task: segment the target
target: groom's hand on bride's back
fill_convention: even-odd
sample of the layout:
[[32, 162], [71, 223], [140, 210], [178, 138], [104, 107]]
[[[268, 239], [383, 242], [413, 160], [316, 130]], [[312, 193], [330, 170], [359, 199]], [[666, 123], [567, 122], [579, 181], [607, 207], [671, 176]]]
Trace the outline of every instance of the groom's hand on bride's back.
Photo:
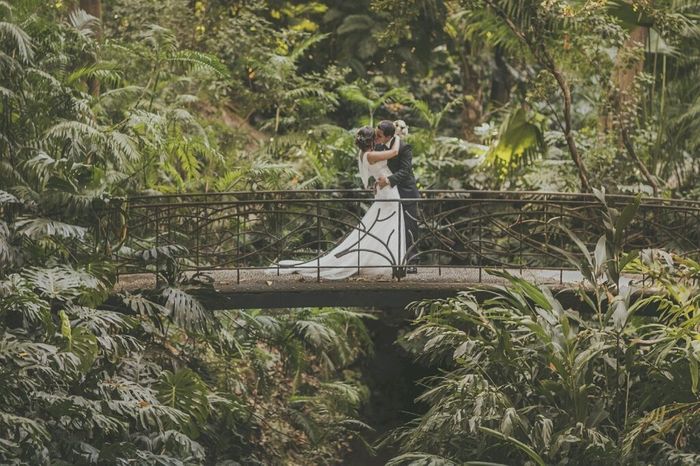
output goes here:
[[389, 185], [389, 181], [386, 176], [380, 176], [377, 181], [376, 184], [376, 186], [380, 189], [381, 189]]

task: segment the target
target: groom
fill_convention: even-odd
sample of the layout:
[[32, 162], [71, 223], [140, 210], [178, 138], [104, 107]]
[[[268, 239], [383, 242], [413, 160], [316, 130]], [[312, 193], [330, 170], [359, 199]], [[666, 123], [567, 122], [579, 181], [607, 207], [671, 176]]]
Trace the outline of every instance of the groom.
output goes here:
[[[421, 197], [417, 188], [412, 166], [412, 147], [401, 138], [398, 155], [388, 160], [387, 164], [392, 173], [389, 177], [382, 176], [377, 179], [378, 188], [382, 188], [388, 185], [397, 186], [401, 199], [416, 199]], [[412, 257], [417, 253], [414, 249], [414, 243], [417, 238], [418, 231], [417, 216], [417, 202], [402, 202], [404, 211], [407, 255], [407, 266], [404, 273], [416, 274], [418, 269], [413, 264]], [[395, 129], [393, 122], [386, 120], [380, 121], [375, 132], [375, 150], [387, 150], [392, 145]]]

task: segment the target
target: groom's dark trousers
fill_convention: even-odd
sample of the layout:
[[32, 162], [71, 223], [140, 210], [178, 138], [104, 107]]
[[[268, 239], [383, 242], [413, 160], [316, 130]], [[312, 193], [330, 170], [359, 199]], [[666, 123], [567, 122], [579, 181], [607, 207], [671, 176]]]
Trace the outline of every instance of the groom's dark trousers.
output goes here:
[[[420, 198], [420, 194], [417, 188], [412, 166], [412, 147], [401, 140], [398, 155], [388, 160], [387, 164], [392, 173], [388, 178], [392, 187], [397, 186], [401, 199], [415, 199]], [[407, 255], [406, 260], [406, 264], [414, 264], [413, 258], [417, 252], [414, 245], [418, 238], [418, 209], [417, 202], [406, 201], [402, 201], [404, 213]], [[391, 147], [392, 140], [385, 146], [378, 146], [376, 150], [386, 150], [386, 146]]]

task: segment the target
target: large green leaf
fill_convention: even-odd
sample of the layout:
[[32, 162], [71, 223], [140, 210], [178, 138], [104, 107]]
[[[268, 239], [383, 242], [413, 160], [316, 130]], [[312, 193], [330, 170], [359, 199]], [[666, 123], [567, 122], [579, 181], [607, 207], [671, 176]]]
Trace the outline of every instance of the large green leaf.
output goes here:
[[49, 298], [61, 299], [66, 300], [77, 297], [86, 289], [94, 289], [102, 286], [99, 280], [90, 274], [67, 267], [55, 267], [50, 269], [40, 268], [31, 268], [24, 270], [22, 274], [32, 286], [33, 286], [43, 295]]
[[165, 405], [179, 410], [190, 415], [199, 424], [203, 423], [208, 417], [210, 410], [208, 398], [209, 391], [198, 375], [188, 368], [184, 368], [175, 372], [167, 371], [163, 372], [161, 378], [156, 387], [159, 401]]
[[188, 330], [203, 331], [207, 326], [209, 319], [207, 312], [200, 302], [196, 298], [185, 291], [177, 288], [167, 287], [163, 290], [162, 295], [165, 299], [164, 307], [171, 311], [171, 319], [177, 324]]
[[93, 363], [97, 357], [98, 353], [97, 339], [90, 331], [83, 327], [72, 327], [67, 315], [62, 309], [59, 313], [61, 324], [61, 333], [65, 340], [65, 344], [64, 349], [75, 354], [80, 359], [81, 363], [80, 370], [87, 371]]
[[522, 108], [518, 108], [511, 112], [501, 126], [497, 139], [491, 146], [486, 156], [486, 163], [494, 166], [504, 175], [520, 165], [528, 163], [536, 154], [543, 154], [545, 146], [543, 134], [534, 117], [530, 115]]
[[18, 221], [15, 225], [19, 233], [34, 240], [41, 240], [46, 238], [53, 237], [64, 239], [72, 239], [83, 240], [87, 233], [87, 229], [83, 227], [67, 223], [52, 219], [44, 218], [34, 218]]

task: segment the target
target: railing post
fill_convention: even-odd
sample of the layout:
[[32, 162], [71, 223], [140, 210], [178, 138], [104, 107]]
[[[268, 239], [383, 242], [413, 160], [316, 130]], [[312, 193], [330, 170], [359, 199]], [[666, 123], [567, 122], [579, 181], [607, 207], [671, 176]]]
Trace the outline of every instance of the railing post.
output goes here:
[[[561, 224], [563, 225], [564, 218], [563, 211], [563, 199], [560, 199], [560, 209], [559, 215]], [[560, 248], [565, 251], [564, 239], [564, 235], [560, 228]], [[560, 285], [563, 284], [563, 268], [560, 262]]]
[[[405, 236], [405, 229], [403, 223], [404, 221], [403, 216], [405, 213], [402, 205], [400, 199], [393, 201], [397, 203], [399, 216], [398, 221], [399, 227], [398, 225], [399, 251], [400, 252], [401, 237]], [[408, 264], [405, 261], [406, 257], [399, 257], [398, 258], [399, 254], [397, 254], [397, 258], [398, 262], [397, 267], [397, 272], [396, 276], [398, 281], [400, 282], [402, 273], [401, 271], [401, 267], [404, 267], [403, 272]], [[404, 238], [404, 244], [406, 244], [406, 238]], [[407, 255], [405, 250], [405, 256]]]
[[549, 240], [548, 231], [548, 206], [549, 202], [547, 193], [544, 196], [544, 240], [545, 258], [548, 251], [548, 244]]
[[[275, 195], [274, 197], [278, 200], [280, 200], [280, 204], [274, 203], [270, 204], [275, 212], [273, 215], [274, 221], [272, 227], [274, 234], [273, 238], [277, 238], [277, 248], [275, 256], [276, 256], [278, 262], [282, 254], [284, 250], [284, 246], [282, 242], [282, 232], [280, 226], [282, 222], [280, 220], [280, 213], [285, 206], [281, 201], [281, 195]], [[281, 274], [279, 263], [278, 263], [277, 268], [277, 276], [279, 277]]]
[[478, 201], [478, 213], [477, 217], [481, 219], [478, 223], [478, 229], [479, 233], [478, 238], [478, 282], [482, 283], [483, 256], [482, 245], [483, 237], [482, 226], [483, 222], [482, 201]]
[[114, 217], [120, 218], [118, 216], [119, 212], [119, 208], [115, 210], [114, 206], [110, 204], [109, 209], [109, 213], [107, 219], [107, 223], [105, 233], [105, 251], [109, 251], [111, 256], [115, 259], [115, 275], [117, 282], [119, 281], [120, 271], [120, 266], [119, 255], [118, 251], [113, 251], [110, 242], [110, 233], [118, 226], [121, 231], [121, 225], [118, 225]]
[[442, 251], [438, 251], [438, 276], [440, 277], [442, 276], [441, 259]]
[[195, 261], [196, 273], [200, 273], [200, 219], [202, 210], [201, 206], [198, 206], [196, 212], [196, 222], [195, 227], [196, 231], [194, 241], [195, 239]]
[[[683, 231], [694, 231], [688, 227], [688, 216], [689, 212], [686, 208], [684, 211], [683, 217], [684, 215], [683, 227], [684, 225]], [[697, 231], [697, 230], [698, 229], [694, 230]]]
[[[362, 222], [363, 216], [361, 216], [360, 219], [361, 220], [357, 230], [358, 234], [357, 245], [357, 274], [359, 278], [361, 269], [360, 265], [362, 245], [361, 246], [361, 241], [365, 226]], [[361, 201], [356, 201], [359, 205], [359, 211], [361, 212]]]
[[[435, 212], [440, 211], [440, 215], [442, 213], [442, 209], [444, 209], [443, 203], [448, 202], [444, 198], [440, 200], [443, 202], [430, 203], [426, 203], [422, 209], [428, 208], [427, 206], [431, 206], [429, 208], [434, 209], [431, 214], [429, 214], [431, 218], [438, 218], [439, 214]], [[442, 253], [441, 248], [437, 248], [437, 260], [438, 276], [441, 277], [442, 275], [442, 266], [441, 268], [442, 260], [441, 262]], [[427, 194], [425, 199], [428, 199]]]
[[[442, 275], [441, 260], [442, 252], [441, 247], [438, 251], [438, 276], [441, 277]], [[442, 213], [442, 209], [444, 209], [445, 208], [442, 202], [440, 203], [436, 203], [436, 210], [440, 210], [440, 217]], [[437, 214], [433, 213], [433, 218], [437, 218]], [[444, 198], [443, 197], [443, 202], [445, 202]], [[451, 248], [454, 250], [454, 247]], [[453, 256], [451, 257], [454, 257], [454, 253]]]
[[272, 216], [274, 220], [271, 225], [273, 241], [275, 241], [276, 247], [275, 256], [278, 262], [276, 269], [276, 275], [279, 277], [281, 273], [279, 261], [285, 248], [282, 245], [282, 235], [279, 226], [281, 222], [279, 219], [281, 210], [289, 205], [281, 203], [281, 195], [272, 195], [276, 200], [280, 200], [280, 204], [273, 203], [269, 204], [273, 212]]
[[[245, 256], [247, 247], [247, 236], [248, 238], [247, 229], [247, 209], [250, 208], [248, 203], [244, 204], [243, 214], [242, 227], [242, 231], [241, 235], [243, 239], [242, 246], [242, 256]], [[244, 266], [245, 268], [245, 263]]]
[[321, 245], [320, 240], [321, 242], [321, 227], [320, 220], [321, 222], [320, 211], [320, 195], [321, 194], [317, 193], [316, 198], [316, 208], [317, 230], [317, 282], [320, 282], [320, 263]]
[[521, 207], [520, 212], [518, 216], [518, 220], [519, 242], [519, 266], [520, 276], [523, 277], [523, 233], [522, 210], [524, 204], [519, 207]]
[[235, 211], [236, 217], [236, 259], [235, 263], [236, 269], [236, 283], [240, 285], [240, 262], [241, 258], [240, 237], [240, 228], [241, 224], [240, 215], [239, 205], [237, 202], [236, 205]]
[[160, 278], [159, 274], [160, 270], [160, 261], [161, 257], [159, 247], [160, 249], [160, 207], [156, 207], [155, 212], [155, 247], [156, 253], [155, 255], [156, 259], [155, 270], [156, 288], [158, 288], [160, 283]]

